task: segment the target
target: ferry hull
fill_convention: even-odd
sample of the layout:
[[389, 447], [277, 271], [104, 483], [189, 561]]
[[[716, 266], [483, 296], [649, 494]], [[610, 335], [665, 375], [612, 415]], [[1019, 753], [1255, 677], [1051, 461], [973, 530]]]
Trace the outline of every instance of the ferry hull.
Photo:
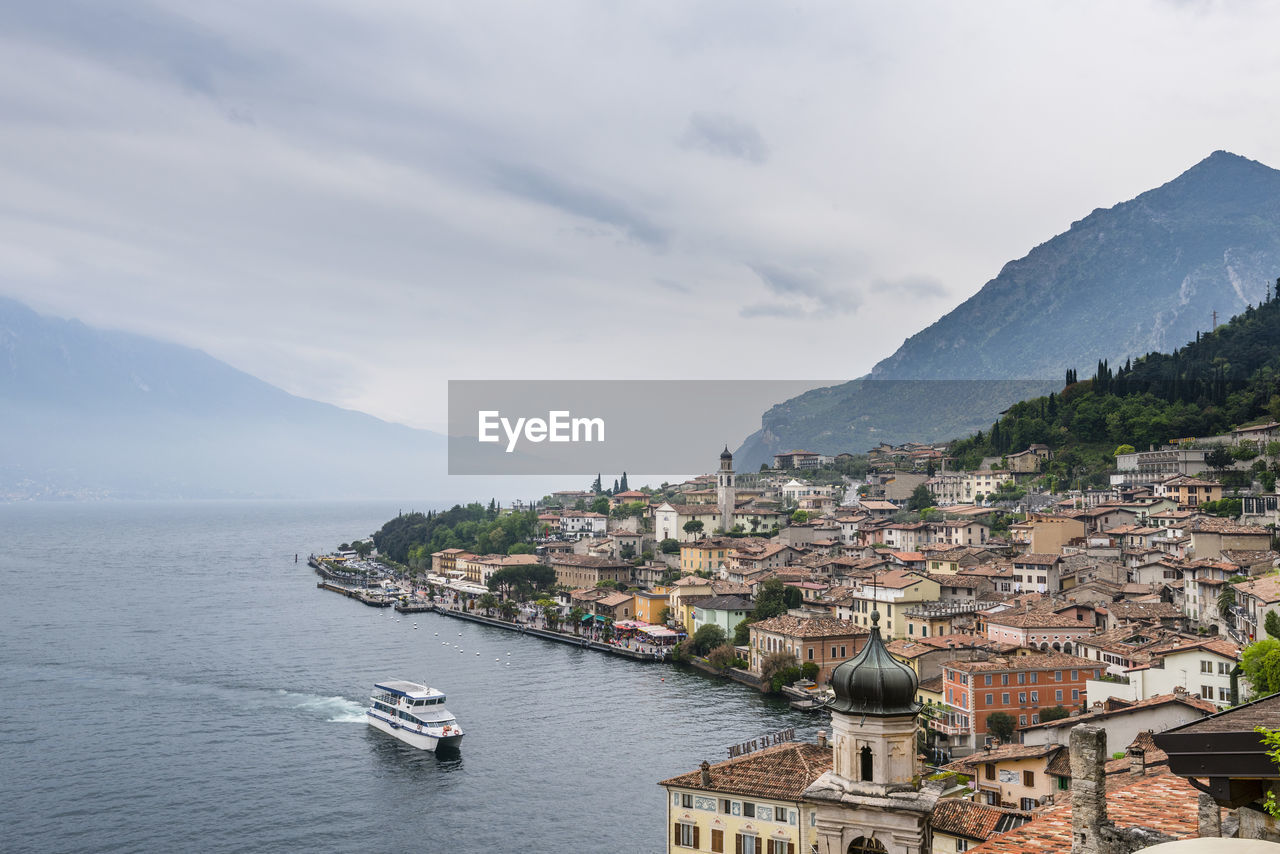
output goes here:
[[366, 711], [366, 719], [371, 726], [398, 739], [407, 744], [418, 749], [433, 751], [440, 749], [459, 749], [463, 736], [462, 734], [439, 737], [433, 736], [425, 732], [419, 732], [417, 728], [401, 725], [395, 725], [372, 712]]

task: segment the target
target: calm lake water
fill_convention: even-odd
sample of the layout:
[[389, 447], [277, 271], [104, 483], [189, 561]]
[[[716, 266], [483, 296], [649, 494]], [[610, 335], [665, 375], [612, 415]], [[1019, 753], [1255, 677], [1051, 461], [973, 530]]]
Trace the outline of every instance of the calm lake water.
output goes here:
[[[15, 851], [413, 851], [437, 852], [663, 851], [665, 802], [657, 781], [727, 757], [726, 746], [792, 725], [799, 737], [812, 738], [820, 721], [742, 687], [663, 665], [635, 663], [432, 614], [400, 617], [317, 589], [305, 555], [372, 532], [401, 508], [394, 505], [287, 502], [196, 502], [188, 503], [0, 505], [0, 684], [0, 848]], [[362, 722], [371, 683], [387, 677], [428, 681], [448, 693], [448, 704], [468, 733], [459, 756], [440, 757], [406, 747]]]

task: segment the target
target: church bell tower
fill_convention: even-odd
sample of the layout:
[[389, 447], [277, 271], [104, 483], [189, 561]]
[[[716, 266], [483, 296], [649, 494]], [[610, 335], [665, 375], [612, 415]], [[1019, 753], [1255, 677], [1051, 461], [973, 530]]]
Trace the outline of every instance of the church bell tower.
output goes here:
[[726, 445], [720, 456], [720, 462], [717, 477], [717, 501], [721, 523], [721, 527], [725, 533], [730, 531], [734, 524], [734, 515], [736, 504], [736, 497], [735, 474], [733, 468], [733, 457]]

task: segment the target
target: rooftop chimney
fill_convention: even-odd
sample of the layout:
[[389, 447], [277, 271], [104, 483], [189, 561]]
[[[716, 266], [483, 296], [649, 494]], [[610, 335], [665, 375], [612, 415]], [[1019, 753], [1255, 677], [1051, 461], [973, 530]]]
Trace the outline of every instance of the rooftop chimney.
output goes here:
[[1130, 763], [1130, 774], [1136, 776], [1141, 776], [1145, 774], [1145, 750], [1136, 746], [1129, 749], [1128, 756]]
[[817, 738], [817, 745], [822, 748], [828, 747], [827, 734], [825, 730], [818, 730], [816, 738]]
[[701, 784], [707, 787], [711, 787], [711, 779], [710, 766], [707, 760], [704, 759], [700, 765], [701, 779]]

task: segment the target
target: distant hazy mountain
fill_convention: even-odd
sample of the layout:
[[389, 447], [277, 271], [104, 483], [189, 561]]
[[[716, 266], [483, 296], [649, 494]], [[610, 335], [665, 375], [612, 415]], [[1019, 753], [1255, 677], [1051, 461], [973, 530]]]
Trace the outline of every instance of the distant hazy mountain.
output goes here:
[[[1000, 410], [1027, 395], [1023, 384], [910, 385], [899, 381], [1046, 379], [1057, 386], [1069, 366], [1089, 375], [1099, 358], [1115, 363], [1151, 351], [1168, 352], [1211, 327], [1214, 310], [1221, 322], [1262, 299], [1268, 285], [1280, 277], [1280, 170], [1219, 150], [1169, 183], [1107, 210], [1097, 210], [1019, 260], [1011, 261], [972, 297], [926, 329], [913, 336], [862, 380], [801, 395], [770, 410], [762, 419], [762, 427], [739, 451], [746, 465], [757, 465], [779, 450], [795, 447], [816, 451], [863, 451], [880, 441], [943, 441], [991, 424]], [[943, 417], [926, 417], [930, 398], [946, 402]]]
[[201, 352], [137, 335], [93, 329], [79, 322], [41, 316], [17, 302], [0, 297], [0, 499], [107, 497], [117, 498], [250, 496], [335, 498], [440, 496], [445, 466], [444, 437], [288, 394]]

